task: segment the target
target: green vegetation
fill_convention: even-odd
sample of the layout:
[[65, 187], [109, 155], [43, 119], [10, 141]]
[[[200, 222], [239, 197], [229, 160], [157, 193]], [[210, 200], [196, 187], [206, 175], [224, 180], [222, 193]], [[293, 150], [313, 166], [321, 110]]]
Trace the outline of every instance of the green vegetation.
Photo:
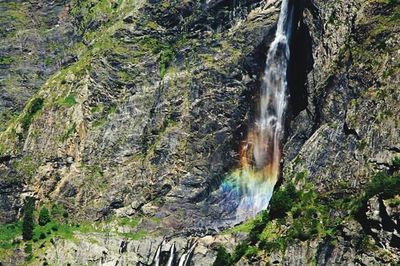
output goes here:
[[19, 114], [18, 112], [14, 112], [10, 110], [5, 110], [1, 112], [0, 113], [0, 132], [5, 130], [10, 124], [13, 121], [17, 118]]
[[217, 255], [216, 259], [213, 264], [213, 266], [226, 266], [231, 265], [231, 256], [226, 250], [223, 246], [219, 246], [217, 250]]
[[378, 195], [383, 199], [391, 199], [393, 203], [397, 201], [394, 198], [398, 195], [400, 195], [400, 174], [388, 175], [384, 173], [380, 173], [373, 177], [373, 178], [367, 185], [364, 191], [361, 196], [356, 197], [352, 202], [351, 207], [352, 205], [352, 212], [357, 218], [369, 199], [377, 195]]
[[33, 251], [32, 247], [32, 243], [26, 243], [25, 245], [24, 252], [29, 255], [26, 257], [26, 261], [30, 261], [33, 257], [33, 253], [32, 253]]
[[20, 241], [15, 239], [19, 236], [21, 236], [22, 232], [22, 224], [19, 222], [11, 224], [0, 224], [0, 249], [10, 249], [17, 245]]
[[69, 137], [75, 133], [76, 133], [76, 123], [74, 122], [71, 127], [67, 130], [67, 132], [63, 135], [61, 140], [64, 141], [68, 139], [69, 139]]
[[27, 155], [18, 161], [14, 161], [13, 164], [14, 168], [18, 171], [19, 174], [23, 176], [24, 179], [30, 179], [35, 173], [37, 169], [37, 163], [34, 161], [32, 156], [28, 155]]
[[34, 226], [34, 217], [35, 201], [33, 198], [29, 197], [25, 200], [24, 209], [24, 214], [22, 228], [22, 234], [23, 238], [25, 241], [30, 240], [32, 239]]
[[115, 113], [117, 109], [117, 105], [116, 104], [112, 104], [108, 106], [105, 106], [103, 103], [91, 108], [91, 113], [94, 114], [94, 118], [95, 118], [92, 123], [92, 125], [94, 128], [98, 127], [102, 127], [106, 124], [108, 120], [108, 116]]
[[149, 21], [151, 22], [148, 22], [146, 26], [150, 28], [151, 29], [156, 30], [158, 28], [158, 24], [154, 21]]
[[292, 183], [289, 183], [286, 188], [279, 190], [275, 192], [270, 204], [270, 214], [272, 219], [279, 218], [283, 218], [286, 214], [292, 208], [294, 204], [298, 199], [298, 194], [296, 191], [296, 189]]
[[[14, 248], [23, 248], [27, 256], [27, 261], [33, 259], [35, 254], [49, 243], [54, 237], [74, 241], [76, 240], [76, 233], [90, 234], [91, 233], [112, 233], [133, 240], [138, 240], [148, 235], [148, 232], [137, 227], [145, 220], [148, 222], [160, 222], [156, 219], [143, 217], [121, 218], [111, 218], [105, 221], [99, 222], [83, 222], [79, 224], [71, 223], [69, 216], [62, 205], [52, 204], [51, 208], [47, 206], [42, 206], [39, 210], [35, 210], [35, 202], [33, 198], [27, 198], [24, 205], [24, 215], [23, 220], [12, 224], [0, 225], [0, 260], [7, 257]], [[124, 228], [123, 232], [117, 229], [122, 227]], [[35, 218], [37, 216], [37, 224]]]
[[[372, 73], [378, 73], [384, 70], [381, 77], [385, 80], [398, 76], [400, 69], [400, 65], [396, 59], [397, 46], [389, 43], [384, 36], [392, 34], [399, 30], [400, 20], [400, 2], [397, 0], [369, 0], [367, 3], [367, 9], [381, 9], [376, 6], [381, 5], [383, 12], [369, 12], [371, 15], [364, 16], [361, 22], [360, 28], [364, 27], [366, 30], [357, 38], [363, 41], [354, 46], [349, 49], [351, 53], [354, 64], [357, 67], [364, 68], [367, 66], [372, 69], [367, 69]], [[392, 62], [387, 62], [385, 58], [389, 54], [394, 55]]]
[[396, 168], [400, 168], [400, 157], [395, 157], [392, 161], [393, 166]]
[[46, 207], [43, 207], [40, 209], [38, 222], [40, 226], [43, 226], [50, 222], [51, 219], [49, 211]]
[[163, 77], [166, 73], [167, 69], [170, 65], [175, 55], [174, 51], [169, 47], [167, 47], [161, 51], [160, 58], [160, 76]]
[[35, 114], [39, 112], [43, 107], [44, 100], [41, 98], [36, 98], [32, 100], [28, 106], [27, 110], [21, 120], [21, 124], [24, 131], [28, 130], [29, 127]]
[[147, 235], [147, 232], [143, 230], [142, 230], [135, 232], [123, 233], [119, 233], [119, 235], [123, 236], [132, 240], [137, 240], [141, 239]]
[[118, 223], [121, 226], [128, 226], [132, 228], [134, 228], [138, 226], [141, 222], [141, 218], [137, 217], [131, 218], [123, 217], [125, 218], [120, 219]]
[[364, 199], [368, 199], [373, 197], [374, 196], [379, 194], [383, 199], [388, 199], [400, 194], [400, 176], [396, 174], [394, 175], [388, 175], [384, 173], [379, 173], [370, 181], [365, 190]]
[[[400, 195], [400, 176], [397, 174], [389, 175], [384, 173], [380, 173], [374, 176], [364, 189], [363, 193], [335, 199], [327, 198], [317, 193], [311, 184], [307, 183], [305, 179], [307, 175], [302, 172], [296, 175], [296, 181], [303, 181], [304, 184], [301, 191], [297, 191], [294, 185], [290, 183], [274, 192], [268, 211], [261, 212], [256, 218], [227, 231], [226, 233], [249, 232], [248, 237], [237, 246], [231, 255], [222, 247], [217, 248], [217, 258], [213, 265], [233, 265], [244, 256], [250, 258], [257, 255], [259, 250], [284, 252], [289, 244], [298, 241], [306, 241], [312, 239], [321, 239], [328, 236], [330, 239], [334, 239], [337, 231], [345, 220], [357, 219], [359, 212], [371, 197], [378, 195], [387, 201], [390, 206], [398, 206], [400, 202], [398, 195]], [[332, 214], [338, 210], [344, 212], [342, 216], [338, 217]]]
[[11, 57], [7, 56], [0, 56], [0, 65], [8, 65], [12, 63], [13, 61], [13, 59]]
[[67, 107], [71, 107], [75, 105], [76, 103], [77, 105], [77, 102], [74, 95], [72, 94], [70, 94], [64, 98], [60, 101], [58, 102], [62, 105]]
[[51, 57], [46, 57], [44, 62], [46, 66], [51, 66], [53, 63], [53, 61]]
[[[112, 3], [110, 1], [106, 0], [93, 1], [89, 0], [72, 0], [70, 6], [71, 4], [71, 14], [75, 17], [81, 18], [79, 27], [82, 31], [93, 30], [97, 30], [103, 26], [105, 26], [109, 24], [113, 16], [117, 15], [117, 11], [121, 1], [116, 2]], [[90, 24], [96, 22], [100, 25], [95, 28], [89, 26]], [[99, 22], [99, 17], [101, 19]]]
[[53, 204], [50, 213], [51, 211], [51, 217], [53, 217], [53, 219], [61, 220], [65, 218], [68, 218], [68, 214], [65, 210], [63, 206], [58, 204]]
[[243, 233], [249, 233], [253, 227], [254, 219], [250, 219], [234, 227], [228, 229], [224, 231], [224, 234], [228, 234]]
[[149, 37], [146, 37], [142, 39], [140, 43], [141, 47], [145, 50], [149, 50], [155, 55], [159, 55], [160, 65], [160, 77], [164, 77], [168, 68], [171, 64], [175, 56], [175, 47], [172, 45], [168, 43], [164, 43], [157, 39]]
[[54, 220], [53, 221], [49, 221], [49, 222], [42, 226], [36, 226], [33, 231], [33, 235], [32, 238], [33, 242], [38, 242], [39, 240], [48, 239], [48, 240], [52, 238], [53, 237], [59, 237], [63, 239], [72, 239], [76, 228], [74, 225], [72, 225], [58, 221]]

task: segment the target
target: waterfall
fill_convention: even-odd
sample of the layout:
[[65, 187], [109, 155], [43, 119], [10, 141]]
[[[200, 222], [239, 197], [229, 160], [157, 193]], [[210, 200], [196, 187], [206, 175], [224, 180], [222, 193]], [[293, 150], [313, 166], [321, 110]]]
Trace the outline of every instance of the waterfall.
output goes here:
[[[280, 169], [281, 149], [281, 142], [284, 132], [285, 111], [287, 104], [287, 71], [290, 54], [290, 49], [289, 45], [292, 28], [293, 8], [290, 0], [283, 0], [282, 3], [275, 38], [271, 45], [267, 55], [265, 70], [261, 86], [259, 106], [255, 123], [249, 132], [246, 142], [242, 145], [241, 152], [241, 168], [232, 174], [232, 179], [227, 182], [236, 189], [237, 189], [240, 197], [240, 201], [236, 213], [236, 218], [238, 222], [245, 220], [246, 218], [253, 217], [262, 210], [267, 208], [272, 195], [273, 189], [278, 179]], [[224, 183], [222, 187], [226, 189], [228, 183]]]

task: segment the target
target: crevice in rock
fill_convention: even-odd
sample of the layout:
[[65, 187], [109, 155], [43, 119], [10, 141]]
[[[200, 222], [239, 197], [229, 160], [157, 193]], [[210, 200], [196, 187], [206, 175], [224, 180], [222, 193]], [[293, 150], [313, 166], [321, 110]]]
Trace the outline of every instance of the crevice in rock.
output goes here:
[[297, 1], [295, 4], [295, 14], [294, 21], [295, 29], [293, 33], [291, 47], [290, 46], [291, 54], [288, 70], [288, 85], [290, 97], [289, 100], [289, 120], [294, 117], [295, 117], [302, 111], [306, 109], [308, 104], [307, 75], [312, 69], [314, 64], [312, 54], [312, 42], [309, 30], [303, 20], [304, 1]]
[[393, 247], [400, 249], [400, 238], [397, 236], [393, 234], [392, 237], [392, 238], [389, 244], [392, 248]]
[[334, 245], [332, 245], [331, 240], [332, 240], [331, 237], [326, 237], [324, 240], [318, 247], [315, 257], [319, 265], [326, 265], [327, 262], [332, 255], [332, 254], [334, 250]]
[[[365, 234], [370, 235], [374, 239], [378, 246], [386, 249], [385, 245], [388, 244], [395, 248], [400, 248], [400, 239], [393, 233], [400, 230], [398, 225], [392, 220], [388, 213], [384, 202], [382, 197], [378, 195], [378, 204], [380, 221], [373, 220], [369, 219], [367, 215], [368, 209], [368, 202], [364, 201], [355, 216], [356, 219], [361, 225]], [[387, 233], [391, 233], [390, 243], [385, 243], [385, 239], [381, 239], [381, 234], [383, 231]]]
[[396, 152], [400, 153], [400, 148], [398, 147], [396, 147], [392, 146], [394, 147], [389, 147], [387, 150], [389, 151]]
[[358, 134], [355, 129], [350, 128], [346, 122], [344, 122], [343, 129], [343, 130], [346, 136], [347, 135], [353, 135], [359, 140], [360, 140], [360, 136]]
[[8, 155], [4, 155], [6, 156], [1, 156], [0, 158], [0, 162], [1, 164], [10, 162], [12, 160], [12, 156]]
[[387, 212], [386, 207], [382, 198], [383, 197], [379, 197], [379, 214], [382, 219], [382, 229], [389, 232], [393, 232], [396, 228], [396, 225], [392, 220]]
[[[283, 145], [290, 139], [291, 144], [293, 144], [288, 152], [284, 152], [282, 156], [284, 160], [291, 160], [295, 157], [302, 146], [307, 140], [310, 134], [311, 129], [307, 127], [312, 127], [312, 123], [308, 124], [302, 128], [299, 128], [299, 125], [292, 122], [305, 110], [307, 110], [307, 116], [311, 116], [308, 111], [309, 97], [308, 87], [309, 87], [307, 76], [313, 70], [314, 60], [312, 54], [312, 42], [309, 28], [307, 26], [304, 22], [304, 11], [308, 4], [305, 0], [295, 1], [295, 11], [293, 25], [293, 30], [290, 48], [290, 58], [288, 68], [288, 96], [289, 94], [288, 107], [285, 125], [285, 136], [283, 140]], [[277, 185], [281, 184], [282, 180], [279, 180]]]
[[380, 228], [380, 225], [376, 222], [374, 222], [368, 219], [367, 214], [366, 215], [368, 208], [367, 203], [365, 200], [355, 215], [355, 219], [359, 222], [363, 229], [364, 233], [371, 236], [376, 242], [379, 246], [383, 247], [383, 246], [380, 242], [378, 237], [377, 234], [376, 234], [372, 232], [372, 228]]

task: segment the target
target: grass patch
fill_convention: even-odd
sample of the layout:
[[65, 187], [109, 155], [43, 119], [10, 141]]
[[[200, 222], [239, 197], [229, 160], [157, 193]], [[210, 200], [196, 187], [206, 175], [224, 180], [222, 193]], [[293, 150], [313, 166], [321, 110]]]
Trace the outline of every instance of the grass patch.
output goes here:
[[132, 240], [139, 240], [143, 238], [147, 235], [147, 231], [143, 230], [139, 230], [141, 231], [136, 232], [120, 233], [118, 234]]
[[53, 237], [58, 237], [64, 239], [73, 239], [74, 233], [76, 229], [73, 225], [70, 225], [53, 220], [49, 222], [43, 226], [36, 226], [33, 231], [33, 235], [32, 239], [35, 243], [36, 242], [42, 239], [46, 239], [48, 240], [52, 238]]
[[120, 220], [119, 220], [118, 224], [121, 226], [127, 226], [133, 228], [137, 227], [140, 223], [141, 223], [142, 219], [138, 217], [131, 218], [125, 217]]
[[44, 100], [41, 98], [36, 98], [32, 100], [28, 106], [26, 111], [24, 115], [21, 120], [21, 124], [22, 128], [24, 131], [28, 130], [30, 125], [32, 121], [34, 116], [43, 108]]
[[77, 102], [74, 95], [72, 94], [70, 94], [64, 98], [60, 101], [58, 102], [62, 105], [66, 107], [71, 107], [77, 104]]
[[11, 57], [7, 56], [0, 56], [0, 65], [8, 65], [12, 63], [13, 61], [13, 59]]
[[20, 243], [20, 239], [19, 238], [22, 234], [22, 225], [21, 221], [16, 223], [10, 224], [0, 224], [0, 250], [3, 249], [9, 249], [13, 248], [19, 244]]
[[249, 233], [253, 227], [254, 219], [250, 219], [242, 223], [231, 228], [227, 229], [222, 233], [224, 234], [228, 234], [245, 233]]

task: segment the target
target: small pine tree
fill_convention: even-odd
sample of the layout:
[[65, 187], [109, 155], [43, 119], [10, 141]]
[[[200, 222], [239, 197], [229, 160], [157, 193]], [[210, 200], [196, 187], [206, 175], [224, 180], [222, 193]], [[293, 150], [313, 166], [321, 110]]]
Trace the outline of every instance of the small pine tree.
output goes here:
[[24, 214], [22, 228], [22, 235], [24, 240], [27, 241], [32, 239], [34, 226], [34, 214], [33, 214], [35, 206], [35, 201], [32, 197], [28, 197], [25, 202], [24, 207]]
[[24, 259], [27, 261], [30, 261], [33, 257], [33, 252], [32, 254], [33, 249], [32, 248], [32, 244], [30, 243], [26, 243], [24, 250], [24, 251], [27, 255], [28, 256]]
[[43, 207], [40, 209], [38, 222], [40, 226], [43, 226], [50, 222], [51, 219], [49, 211], [46, 207]]
[[224, 247], [220, 246], [217, 251], [217, 255], [216, 259], [213, 264], [213, 266], [227, 266], [232, 265], [231, 260], [231, 256], [226, 250]]

